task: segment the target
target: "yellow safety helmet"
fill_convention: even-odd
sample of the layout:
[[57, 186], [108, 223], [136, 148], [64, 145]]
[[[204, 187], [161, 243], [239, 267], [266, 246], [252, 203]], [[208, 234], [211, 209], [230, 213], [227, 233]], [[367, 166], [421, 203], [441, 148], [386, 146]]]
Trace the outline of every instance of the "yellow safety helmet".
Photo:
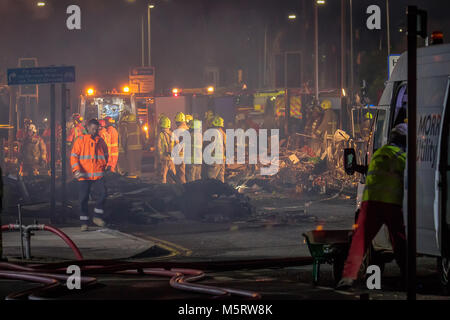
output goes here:
[[126, 121], [129, 122], [135, 122], [136, 120], [136, 115], [134, 114], [129, 114], [127, 117]]
[[170, 119], [166, 116], [162, 116], [164, 117], [161, 117], [160, 122], [160, 127], [163, 128], [169, 128], [171, 127], [171, 123]]
[[197, 120], [192, 120], [189, 125], [190, 125], [190, 128], [193, 129], [201, 129], [202, 123], [201, 121], [196, 119]]
[[330, 109], [332, 106], [332, 104], [330, 100], [323, 100], [321, 104], [322, 109], [325, 110]]
[[224, 127], [224, 120], [223, 118], [219, 116], [215, 116], [212, 122], [212, 125], [216, 127]]
[[185, 115], [185, 121], [188, 122], [192, 121], [193, 120], [193, 116], [189, 114]]
[[182, 112], [178, 112], [175, 117], [175, 121], [178, 122], [185, 122], [186, 120], [185, 114]]

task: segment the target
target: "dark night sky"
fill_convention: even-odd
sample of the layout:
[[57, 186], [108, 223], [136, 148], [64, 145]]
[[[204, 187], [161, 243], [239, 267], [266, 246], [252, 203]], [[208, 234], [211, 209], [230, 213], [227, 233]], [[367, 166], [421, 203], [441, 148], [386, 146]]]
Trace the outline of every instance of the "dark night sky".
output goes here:
[[[72, 86], [76, 96], [90, 84], [100, 89], [119, 88], [128, 81], [128, 71], [130, 67], [140, 65], [140, 17], [146, 14], [146, 0], [47, 0], [47, 6], [43, 8], [36, 7], [36, 0], [0, 0], [0, 71], [5, 72], [7, 68], [16, 66], [18, 57], [38, 57], [40, 66], [53, 65], [76, 65], [77, 83]], [[203, 69], [207, 62], [235, 69], [242, 67], [248, 70], [248, 81], [251, 86], [257, 86], [258, 64], [262, 55], [263, 26], [267, 23], [271, 36], [282, 30], [288, 31], [286, 41], [305, 50], [312, 49], [312, 43], [302, 43], [296, 31], [307, 21], [289, 22], [286, 18], [291, 11], [300, 15], [302, 9], [311, 23], [309, 33], [313, 32], [310, 0], [156, 0], [156, 8], [152, 10], [152, 59], [157, 71], [157, 88], [168, 88], [175, 85], [182, 87], [202, 86]], [[377, 50], [381, 41], [385, 51], [385, 39], [384, 0], [353, 0], [354, 27], [360, 31], [360, 38], [354, 43], [357, 50]], [[429, 12], [429, 31], [439, 29], [450, 35], [450, 20], [448, 16], [450, 0], [390, 0], [393, 51], [404, 49], [405, 35], [398, 32], [398, 28], [405, 25], [405, 11], [407, 4], [415, 4]], [[340, 31], [339, 16], [341, 0], [327, 0], [327, 4], [319, 11], [321, 50], [330, 50], [331, 44], [335, 44], [339, 55]], [[377, 3], [382, 9], [382, 31], [368, 31], [365, 27], [366, 7]], [[69, 31], [66, 27], [66, 7], [71, 4], [80, 5], [82, 12], [82, 31]], [[41, 86], [43, 103], [46, 103], [46, 86]]]

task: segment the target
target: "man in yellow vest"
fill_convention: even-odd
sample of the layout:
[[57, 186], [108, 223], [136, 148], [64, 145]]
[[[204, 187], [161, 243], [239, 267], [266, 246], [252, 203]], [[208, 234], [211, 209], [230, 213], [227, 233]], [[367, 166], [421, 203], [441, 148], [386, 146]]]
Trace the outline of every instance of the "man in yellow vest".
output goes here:
[[215, 130], [218, 130], [221, 138], [221, 142], [223, 145], [223, 150], [222, 154], [216, 152], [212, 155], [216, 162], [215, 164], [206, 165], [206, 174], [209, 179], [215, 179], [219, 180], [224, 183], [225, 169], [225, 162], [226, 156], [225, 158], [226, 142], [226, 134], [222, 128], [224, 127], [224, 119], [219, 116], [215, 116], [212, 122], [212, 125]]
[[374, 153], [368, 168], [365, 187], [356, 226], [348, 256], [345, 263], [341, 281], [337, 285], [337, 289], [347, 289], [351, 287], [356, 279], [364, 256], [371, 243], [383, 224], [387, 226], [397, 262], [403, 275], [405, 270], [406, 239], [402, 212], [404, 171], [406, 163], [406, 154], [407, 128], [406, 122], [398, 125], [392, 130], [389, 142]]
[[158, 150], [160, 165], [161, 179], [161, 183], [167, 183], [167, 174], [169, 169], [175, 177], [176, 174], [175, 166], [173, 161], [172, 152], [175, 142], [172, 136], [172, 133], [170, 129], [171, 125], [171, 122], [169, 118], [165, 116], [160, 118], [160, 124], [161, 130], [158, 136]]
[[191, 163], [186, 165], [186, 178], [187, 182], [197, 181], [201, 179], [202, 165], [202, 149], [203, 143], [202, 136], [202, 132], [201, 128], [202, 124], [200, 120], [195, 119], [190, 122], [191, 146]]
[[[177, 130], [186, 131], [190, 130], [186, 123], [185, 114], [181, 112], [178, 112], [175, 117], [176, 127], [177, 125]], [[185, 164], [183, 159], [183, 162], [180, 164], [175, 165], [177, 176], [181, 183], [186, 183], [186, 169]], [[179, 154], [179, 155], [182, 160], [184, 157], [184, 150], [182, 150]], [[180, 139], [180, 142], [182, 142], [182, 139]]]

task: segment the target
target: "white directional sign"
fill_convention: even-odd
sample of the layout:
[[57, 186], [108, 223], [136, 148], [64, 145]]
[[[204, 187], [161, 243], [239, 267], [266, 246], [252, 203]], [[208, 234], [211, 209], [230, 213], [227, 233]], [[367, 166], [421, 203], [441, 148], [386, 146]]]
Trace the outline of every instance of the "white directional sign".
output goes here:
[[75, 82], [75, 66], [64, 66], [62, 67], [47, 67], [27, 68], [23, 68], [7, 69], [7, 75], [8, 85], [26, 85], [37, 84], [58, 83], [62, 83]]

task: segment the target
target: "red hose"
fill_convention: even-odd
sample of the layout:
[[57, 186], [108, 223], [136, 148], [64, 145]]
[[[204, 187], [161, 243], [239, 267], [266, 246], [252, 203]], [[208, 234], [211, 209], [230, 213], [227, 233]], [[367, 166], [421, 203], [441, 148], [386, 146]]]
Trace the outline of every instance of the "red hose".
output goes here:
[[78, 261], [79, 260], [84, 260], [80, 251], [73, 241], [62, 231], [56, 228], [50, 226], [44, 225], [44, 230], [52, 232], [56, 234], [65, 241], [72, 250], [74, 253]]
[[[80, 251], [73, 241], [62, 231], [56, 228], [51, 226], [43, 225], [43, 230], [45, 230], [53, 233], [57, 235], [63, 240], [64, 240], [67, 245], [71, 248], [75, 255], [78, 261], [83, 260], [83, 257]], [[7, 224], [9, 225], [5, 225], [1, 226], [1, 230], [16, 230], [15, 225], [13, 224]]]

